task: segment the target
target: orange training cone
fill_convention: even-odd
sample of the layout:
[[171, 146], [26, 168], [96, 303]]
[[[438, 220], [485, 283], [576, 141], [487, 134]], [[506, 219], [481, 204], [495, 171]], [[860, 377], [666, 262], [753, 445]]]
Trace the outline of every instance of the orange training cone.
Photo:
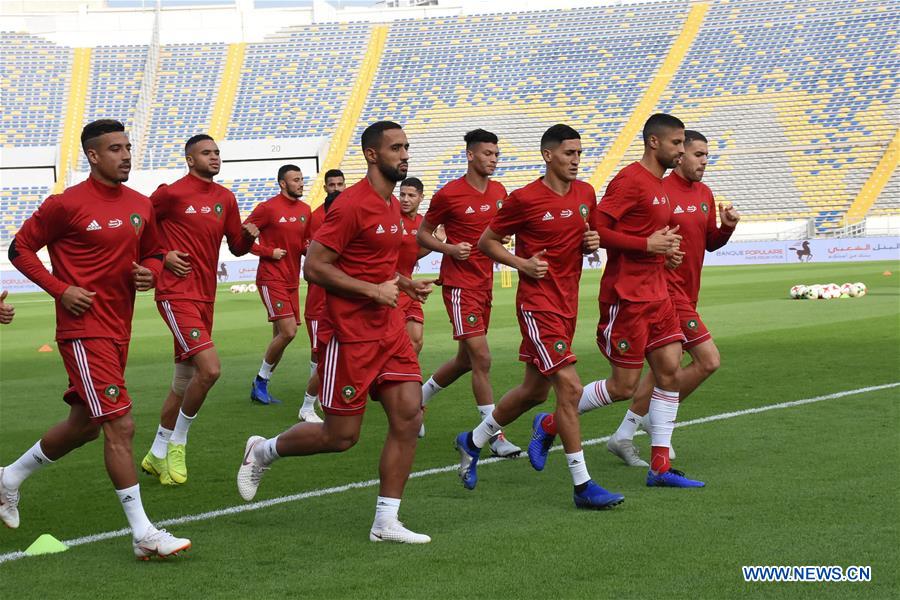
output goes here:
[[53, 352], [53, 348], [49, 345], [47, 344], [43, 344], [37, 351], [43, 353], [48, 352]]

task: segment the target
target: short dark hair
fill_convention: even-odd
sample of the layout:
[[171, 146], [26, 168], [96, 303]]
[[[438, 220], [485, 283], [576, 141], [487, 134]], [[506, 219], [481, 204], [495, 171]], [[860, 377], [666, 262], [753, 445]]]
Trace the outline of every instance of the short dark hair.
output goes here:
[[342, 193], [338, 191], [334, 191], [327, 194], [323, 203], [325, 212], [327, 213], [331, 206], [335, 200], [335, 199]]
[[215, 141], [210, 135], [206, 134], [197, 134], [188, 139], [185, 145], [185, 154], [188, 154], [192, 146], [201, 141], [209, 140], [211, 141]]
[[330, 169], [325, 172], [324, 179], [326, 181], [331, 178], [338, 177], [345, 179], [344, 173], [339, 169]]
[[690, 143], [696, 141], [701, 141], [705, 143], [709, 143], [707, 139], [704, 135], [697, 131], [693, 130], [685, 130], [685, 134], [684, 145], [686, 146]]
[[479, 128], [468, 132], [465, 134], [464, 139], [467, 149], [471, 149], [471, 147], [478, 143], [483, 143], [498, 144], [499, 141], [497, 135], [491, 132]]
[[87, 142], [108, 133], [125, 131], [125, 127], [123, 123], [117, 120], [109, 119], [99, 119], [91, 122], [85, 125], [81, 133], [80, 139], [83, 150], [87, 150]]
[[370, 148], [375, 148], [380, 144], [384, 131], [394, 129], [402, 129], [402, 126], [395, 122], [391, 121], [378, 121], [368, 126], [361, 135], [361, 146], [364, 151]]
[[663, 113], [656, 113], [649, 117], [645, 123], [643, 128], [642, 135], [644, 144], [648, 143], [650, 136], [659, 136], [664, 129], [684, 129], [684, 123], [675, 116]]
[[293, 164], [285, 164], [280, 167], [278, 171], [277, 177], [278, 181], [284, 181], [286, 173], [293, 171], [297, 171], [302, 173], [302, 170], [297, 166]]
[[543, 135], [540, 144], [541, 150], [556, 146], [564, 141], [574, 139], [581, 139], [580, 134], [573, 128], [564, 124], [556, 124], [547, 129]]
[[424, 194], [424, 186], [422, 182], [419, 178], [415, 177], [410, 177], [405, 179], [400, 183], [400, 187], [412, 187], [416, 189], [419, 194]]

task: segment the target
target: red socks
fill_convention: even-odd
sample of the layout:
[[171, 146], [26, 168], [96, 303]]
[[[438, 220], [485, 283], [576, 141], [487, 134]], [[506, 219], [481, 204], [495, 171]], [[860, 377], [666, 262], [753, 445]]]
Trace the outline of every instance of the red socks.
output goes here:
[[546, 434], [551, 435], [557, 435], [557, 425], [555, 421], [555, 415], [552, 413], [544, 417], [540, 423], [541, 428]]
[[661, 474], [670, 470], [669, 451], [669, 447], [659, 446], [651, 446], [651, 460], [650, 469], [657, 474]]

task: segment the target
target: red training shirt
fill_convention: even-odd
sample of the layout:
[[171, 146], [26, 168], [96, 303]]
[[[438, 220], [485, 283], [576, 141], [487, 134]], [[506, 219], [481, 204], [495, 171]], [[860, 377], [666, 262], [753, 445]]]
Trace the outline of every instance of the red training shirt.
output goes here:
[[401, 214], [401, 221], [402, 235], [400, 251], [397, 267], [397, 272], [401, 275], [411, 279], [413, 271], [418, 260], [420, 247], [416, 239], [418, 229], [424, 217], [418, 213], [411, 217]]
[[[260, 257], [256, 278], [257, 285], [280, 284], [290, 290], [299, 288], [301, 256], [306, 252], [311, 211], [308, 205], [300, 200], [292, 200], [280, 193], [278, 195], [257, 205], [245, 222], [256, 225], [260, 232], [258, 243], [251, 247], [250, 252]], [[276, 247], [287, 251], [283, 258], [276, 260], [271, 257]]]
[[547, 252], [542, 259], [548, 262], [548, 271], [544, 278], [534, 279], [520, 273], [516, 303], [525, 310], [554, 312], [569, 318], [577, 317], [578, 306], [578, 288], [582, 270], [582, 249], [584, 232], [596, 206], [595, 191], [590, 184], [580, 181], [573, 181], [567, 194], [561, 196], [552, 190], [539, 179], [511, 193], [490, 224], [490, 230], [501, 236], [516, 234], [515, 255], [527, 259], [546, 248]]
[[679, 248], [686, 253], [682, 263], [677, 269], [666, 269], [665, 273], [669, 291], [696, 304], [699, 293], [701, 273], [706, 251], [715, 251], [727, 243], [734, 229], [726, 226], [717, 227], [715, 204], [714, 196], [710, 188], [701, 182], [692, 182], [684, 179], [674, 171], [663, 179], [663, 187], [673, 208], [669, 224], [673, 227], [679, 226], [679, 234], [683, 236]]
[[[304, 309], [304, 315], [307, 321], [323, 319], [327, 316], [325, 305], [325, 300], [326, 294], [324, 288], [312, 283], [308, 283]], [[323, 203], [312, 211], [307, 236], [307, 249], [311, 239], [324, 222], [326, 213]]]
[[[157, 279], [162, 268], [163, 249], [158, 236], [152, 205], [147, 197], [123, 185], [109, 187], [90, 177], [86, 180], [46, 199], [32, 216], [25, 221], [15, 237], [9, 252], [15, 267], [56, 299], [57, 340], [84, 338], [110, 338], [127, 342], [130, 338], [135, 296], [132, 261], [151, 269]], [[69, 286], [77, 286], [96, 293], [91, 306], [80, 316], [76, 316], [63, 307], [60, 298]], [[48, 247], [53, 273], [48, 272], [36, 254], [44, 246]]]
[[479, 250], [477, 246], [480, 237], [497, 212], [507, 195], [505, 188], [498, 181], [490, 180], [483, 195], [465, 180], [465, 176], [448, 183], [434, 195], [425, 216], [429, 223], [434, 226], [443, 224], [447, 235], [446, 243], [451, 245], [466, 242], [472, 245], [471, 253], [467, 260], [458, 261], [447, 254], [441, 261], [439, 284], [467, 289], [491, 289], [493, 285], [493, 261]]
[[220, 184], [203, 180], [190, 173], [170, 185], [163, 184], [149, 197], [152, 201], [165, 251], [176, 250], [187, 253], [192, 270], [186, 277], [179, 277], [167, 269], [163, 269], [156, 291], [156, 301], [174, 299], [210, 302], [215, 301], [219, 252], [223, 235], [227, 240], [231, 252], [237, 256], [246, 255], [255, 240], [243, 236], [237, 202], [233, 194]]
[[613, 304], [622, 299], [633, 302], [658, 301], [667, 297], [664, 270], [665, 257], [642, 250], [624, 250], [609, 245], [601, 229], [604, 216], [612, 220], [611, 230], [640, 238], [647, 238], [654, 232], [669, 225], [671, 214], [671, 207], [661, 179], [654, 175], [637, 161], [621, 170], [610, 182], [603, 197], [597, 206], [594, 228], [600, 233], [601, 245], [607, 249], [608, 262], [602, 277], [599, 297], [601, 302]]
[[[334, 265], [350, 277], [375, 284], [380, 284], [393, 278], [396, 274], [402, 236], [401, 218], [398, 199], [392, 195], [388, 203], [376, 193], [366, 177], [346, 190], [331, 205], [323, 225], [316, 233], [313, 239], [340, 255]], [[366, 298], [343, 296], [326, 289], [327, 329], [332, 329], [340, 342], [355, 342], [380, 340], [405, 331], [401, 312], [390, 306], [380, 304]]]

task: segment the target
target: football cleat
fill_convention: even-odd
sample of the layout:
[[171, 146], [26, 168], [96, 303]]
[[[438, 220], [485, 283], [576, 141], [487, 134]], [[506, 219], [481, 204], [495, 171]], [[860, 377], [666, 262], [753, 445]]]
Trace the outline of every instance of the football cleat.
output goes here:
[[544, 469], [549, 451], [555, 439], [555, 435], [548, 434], [542, 429], [541, 422], [550, 413], [538, 413], [533, 420], [533, 424], [532, 437], [529, 443], [527, 452], [530, 463], [535, 470], [540, 471]]
[[477, 463], [480, 456], [480, 449], [471, 449], [468, 444], [468, 438], [469, 432], [462, 432], [457, 437], [455, 441], [455, 446], [460, 455], [460, 465], [458, 469], [458, 475], [465, 488], [470, 490], [474, 489], [477, 483]]
[[315, 409], [305, 409], [301, 408], [298, 414], [299, 420], [303, 422], [312, 423], [324, 423], [323, 419], [316, 413]]
[[501, 431], [496, 434], [491, 438], [489, 443], [492, 455], [501, 458], [517, 458], [522, 452], [521, 448], [510, 442]]
[[5, 487], [2, 482], [4, 468], [0, 467], [0, 520], [9, 528], [13, 529], [18, 528], [20, 522], [18, 508], [19, 494], [18, 489], [12, 490]]
[[169, 442], [167, 448], [167, 453], [166, 462], [168, 474], [173, 484], [181, 484], [185, 483], [187, 479], [186, 456], [186, 444], [174, 444]]
[[237, 474], [237, 485], [239, 493], [244, 500], [248, 501], [252, 500], [255, 496], [263, 474], [270, 467], [262, 465], [255, 457], [254, 448], [259, 443], [265, 441], [265, 438], [261, 436], [251, 436], [247, 441], [245, 447], [245, 452], [242, 463]]
[[613, 436], [608, 439], [607, 446], [608, 451], [620, 458], [626, 465], [633, 467], [638, 467], [649, 468], [649, 464], [639, 457], [639, 452], [632, 440], [625, 439], [621, 440]]
[[149, 450], [147, 454], [141, 462], [141, 470], [146, 473], [159, 479], [160, 483], [164, 485], [176, 485], [169, 474], [166, 458], [158, 458]]
[[382, 523], [376, 521], [370, 531], [369, 538], [371, 542], [391, 542], [413, 544], [423, 544], [428, 543], [432, 540], [428, 535], [420, 534], [413, 532], [408, 529], [397, 519], [387, 519]]
[[574, 501], [576, 508], [597, 510], [610, 508], [622, 503], [625, 500], [623, 495], [607, 491], [592, 480], [587, 481], [587, 488], [581, 492], [574, 492]]
[[663, 473], [655, 474], [652, 471], [648, 471], [646, 482], [647, 487], [664, 487], [693, 488], [706, 487], [704, 482], [687, 478], [683, 472], [675, 469], [671, 469]]
[[266, 405], [273, 404], [280, 404], [281, 401], [272, 396], [267, 389], [268, 381], [257, 377], [253, 382], [251, 386], [250, 397], [251, 401]]
[[158, 530], [151, 526], [142, 539], [133, 539], [133, 547], [136, 558], [140, 560], [148, 560], [153, 556], [166, 557], [176, 555], [180, 552], [185, 551], [191, 548], [191, 540], [184, 538], [178, 538], [169, 533], [164, 529]]

